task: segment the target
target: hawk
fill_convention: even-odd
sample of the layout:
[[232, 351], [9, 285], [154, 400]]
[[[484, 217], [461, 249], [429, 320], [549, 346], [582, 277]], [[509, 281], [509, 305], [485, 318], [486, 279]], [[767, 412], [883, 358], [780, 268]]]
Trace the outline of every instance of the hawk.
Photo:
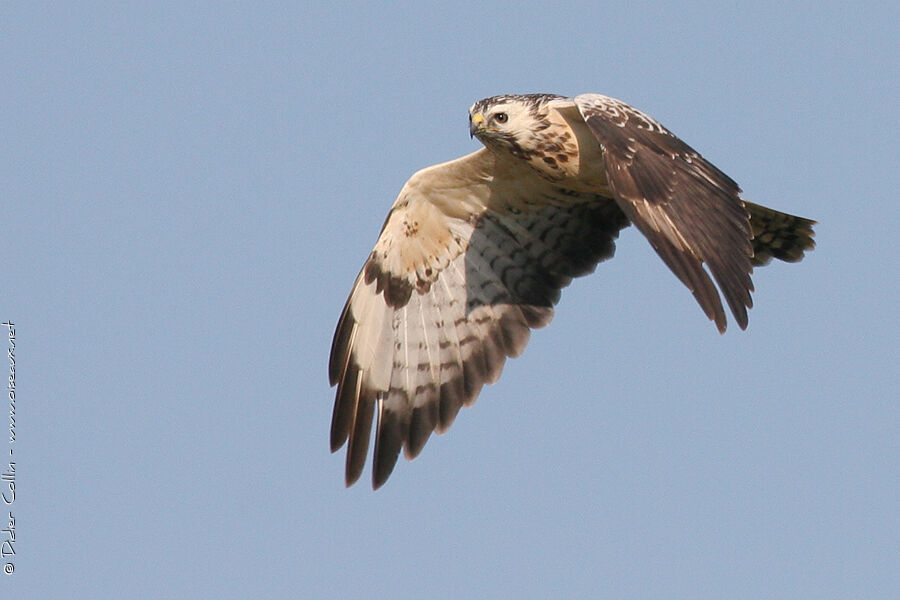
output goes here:
[[336, 327], [329, 363], [330, 384], [337, 387], [330, 438], [333, 453], [347, 442], [346, 485], [356, 482], [364, 468], [374, 416], [377, 412], [372, 475], [375, 490], [387, 480], [402, 449], [409, 460], [418, 455], [433, 431], [446, 431], [462, 406], [472, 405], [484, 384], [497, 382], [506, 358], [520, 356], [533, 329], [549, 324], [562, 289], [574, 278], [592, 272], [598, 262], [612, 257], [618, 232], [633, 223], [723, 333], [727, 325], [722, 296], [740, 328], [746, 329], [753, 288], [751, 270], [775, 258], [793, 263], [814, 247], [812, 221], [745, 201], [737, 184], [653, 118], [619, 100], [592, 93], [569, 98], [547, 94], [495, 96], [478, 101], [469, 110], [470, 134], [485, 146], [472, 154], [416, 172], [401, 190], [386, 219], [376, 243], [357, 278]]

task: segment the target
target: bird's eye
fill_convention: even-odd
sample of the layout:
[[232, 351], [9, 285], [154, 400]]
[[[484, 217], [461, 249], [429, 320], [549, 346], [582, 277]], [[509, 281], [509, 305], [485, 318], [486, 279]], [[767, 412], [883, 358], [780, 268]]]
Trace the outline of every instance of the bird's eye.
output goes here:
[[494, 115], [493, 118], [494, 121], [500, 124], [506, 123], [508, 121], [508, 117], [507, 113], [501, 112]]

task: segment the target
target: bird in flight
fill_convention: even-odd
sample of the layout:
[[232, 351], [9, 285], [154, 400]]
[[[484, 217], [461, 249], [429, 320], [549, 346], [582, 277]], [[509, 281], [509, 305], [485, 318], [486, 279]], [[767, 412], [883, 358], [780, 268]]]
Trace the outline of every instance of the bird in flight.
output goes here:
[[363, 471], [376, 412], [372, 482], [376, 490], [389, 478], [402, 448], [409, 460], [418, 455], [433, 431], [447, 431], [462, 406], [472, 405], [484, 384], [497, 382], [506, 358], [520, 356], [533, 329], [549, 324], [562, 289], [574, 278], [592, 272], [598, 262], [612, 257], [618, 232], [633, 223], [723, 333], [726, 328], [725, 302], [742, 330], [747, 326], [752, 291], [751, 270], [775, 258], [793, 263], [814, 247], [812, 221], [745, 201], [737, 184], [653, 118], [619, 100], [593, 93], [570, 98], [547, 94], [497, 96], [477, 101], [469, 110], [470, 131], [485, 147], [458, 159], [423, 169], [409, 178], [389, 212], [376, 243], [357, 278], [338, 322], [329, 360], [330, 385], [337, 387], [331, 430], [332, 453], [347, 443], [346, 485], [354, 483]]

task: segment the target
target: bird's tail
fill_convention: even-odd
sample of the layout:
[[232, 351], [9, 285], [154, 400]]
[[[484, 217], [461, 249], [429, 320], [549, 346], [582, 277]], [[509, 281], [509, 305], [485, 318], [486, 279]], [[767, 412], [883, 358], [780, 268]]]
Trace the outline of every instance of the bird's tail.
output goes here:
[[815, 246], [813, 226], [815, 221], [784, 213], [749, 202], [744, 201], [745, 207], [749, 214], [753, 235], [753, 266], [766, 265], [773, 257], [788, 262], [795, 262], [802, 259], [805, 251], [812, 250]]

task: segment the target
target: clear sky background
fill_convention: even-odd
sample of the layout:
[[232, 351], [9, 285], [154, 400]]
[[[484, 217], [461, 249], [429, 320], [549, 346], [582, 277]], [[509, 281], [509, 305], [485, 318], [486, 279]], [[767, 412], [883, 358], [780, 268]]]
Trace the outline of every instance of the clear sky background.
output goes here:
[[[900, 597], [900, 318], [898, 71], [900, 13], [895, 2], [646, 3], [628, 2], [401, 4], [387, 10], [339, 3], [311, 8], [300, 3], [3, 3], [0, 7], [0, 317], [16, 324], [16, 501], [9, 507], [17, 520], [13, 575], [0, 574], [2, 598], [562, 598], [868, 599]], [[603, 93], [626, 100], [653, 115], [740, 183], [748, 199], [818, 220], [818, 248], [800, 264], [776, 263], [758, 271], [749, 330], [720, 334], [634, 228], [622, 232], [616, 257], [565, 290], [553, 325], [534, 334], [524, 357], [508, 362], [503, 375], [412, 463], [401, 459], [387, 485], [373, 493], [368, 467], [360, 484], [344, 489], [343, 454], [327, 451], [333, 396], [325, 372], [332, 334], [343, 303], [398, 191], [414, 170], [478, 149], [467, 133], [466, 110], [478, 98], [508, 92]], [[0, 467], [6, 466], [6, 404], [0, 405]]]

